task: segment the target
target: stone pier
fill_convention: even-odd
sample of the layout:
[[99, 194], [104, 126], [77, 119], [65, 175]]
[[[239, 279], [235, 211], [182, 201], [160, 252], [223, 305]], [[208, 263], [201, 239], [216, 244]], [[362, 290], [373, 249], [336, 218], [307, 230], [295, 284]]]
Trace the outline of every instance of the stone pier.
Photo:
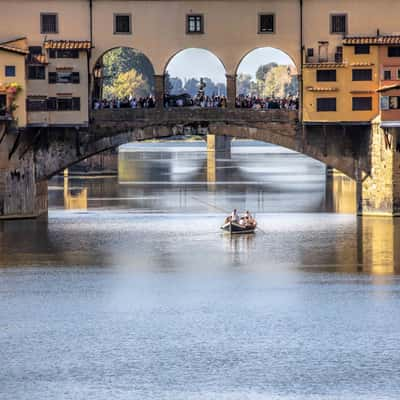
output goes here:
[[31, 150], [22, 155], [15, 150], [18, 139], [18, 132], [5, 134], [4, 130], [1, 136], [0, 151], [0, 219], [34, 218], [47, 213], [48, 198], [47, 185], [47, 181], [45, 180], [38, 182], [35, 175], [35, 163], [34, 154]]
[[400, 216], [400, 128], [383, 129], [378, 124], [374, 124], [371, 129], [368, 147], [369, 161], [369, 165], [368, 172], [362, 171], [358, 171], [357, 182], [357, 191], [358, 213], [360, 215], [393, 216]]

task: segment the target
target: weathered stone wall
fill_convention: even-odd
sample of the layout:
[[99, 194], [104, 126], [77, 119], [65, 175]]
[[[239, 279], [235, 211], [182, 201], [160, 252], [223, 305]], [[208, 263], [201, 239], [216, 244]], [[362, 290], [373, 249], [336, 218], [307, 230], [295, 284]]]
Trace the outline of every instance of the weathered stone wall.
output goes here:
[[8, 130], [1, 136], [0, 153], [0, 219], [37, 217], [47, 211], [47, 181], [37, 182], [35, 172], [35, 165], [34, 152], [31, 150], [21, 153], [18, 149], [26, 148], [24, 143], [19, 136], [17, 132]]
[[95, 155], [90, 157], [71, 167], [70, 173], [81, 173], [94, 174], [98, 173], [105, 174], [118, 174], [118, 149], [112, 149]]
[[400, 216], [400, 130], [395, 128], [387, 129], [383, 129], [377, 124], [372, 124], [367, 152], [370, 164], [368, 169], [359, 168], [357, 180], [358, 214], [365, 215], [371, 214], [376, 215]]

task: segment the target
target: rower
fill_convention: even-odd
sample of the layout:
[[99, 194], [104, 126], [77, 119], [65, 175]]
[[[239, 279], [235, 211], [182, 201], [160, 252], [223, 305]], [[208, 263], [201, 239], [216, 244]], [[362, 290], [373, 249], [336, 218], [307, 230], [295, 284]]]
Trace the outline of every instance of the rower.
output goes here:
[[231, 222], [237, 222], [235, 223], [239, 222], [239, 216], [237, 212], [237, 209], [234, 209], [231, 215]]

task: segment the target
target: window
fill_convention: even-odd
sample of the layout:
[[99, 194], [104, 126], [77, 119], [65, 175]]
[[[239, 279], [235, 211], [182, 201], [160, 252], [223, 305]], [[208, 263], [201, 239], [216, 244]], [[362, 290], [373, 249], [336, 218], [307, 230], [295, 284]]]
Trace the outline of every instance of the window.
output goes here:
[[384, 80], [390, 80], [392, 79], [391, 74], [391, 70], [384, 70]]
[[131, 15], [129, 14], [115, 14], [114, 17], [114, 34], [131, 34]]
[[372, 97], [353, 97], [352, 100], [352, 107], [353, 111], [368, 111], [372, 110]]
[[371, 81], [372, 79], [372, 69], [353, 69], [352, 72], [352, 80], [355, 81]]
[[388, 48], [388, 57], [400, 57], [400, 46], [393, 46]]
[[327, 70], [317, 70], [317, 81], [320, 82], [335, 82], [336, 80], [336, 70], [331, 70], [325, 69]]
[[307, 57], [314, 57], [314, 48], [308, 48], [307, 51]]
[[317, 101], [317, 111], [320, 112], [332, 112], [336, 111], [336, 98], [318, 98]]
[[31, 80], [44, 80], [45, 78], [45, 67], [43, 66], [30, 65], [32, 66], [28, 66], [28, 79]]
[[79, 58], [79, 50], [60, 50], [50, 49], [49, 53], [49, 57], [54, 59], [55, 58], [72, 58], [74, 59]]
[[73, 98], [68, 97], [64, 98], [48, 98], [47, 101], [47, 110], [50, 111], [80, 111], [80, 98]]
[[389, 96], [389, 109], [400, 109], [400, 97], [396, 96]]
[[273, 14], [260, 14], [259, 17], [259, 33], [274, 33], [275, 31], [275, 15]]
[[199, 34], [204, 33], [204, 19], [202, 15], [188, 15], [187, 18], [187, 33], [191, 34], [195, 34], [195, 33]]
[[29, 97], [27, 98], [26, 107], [27, 111], [33, 112], [38, 111], [47, 111], [47, 99], [38, 97], [38, 98], [33, 97]]
[[338, 46], [336, 49], [335, 56], [335, 63], [342, 63], [343, 61], [343, 48], [342, 46]]
[[12, 65], [6, 65], [5, 68], [5, 76], [8, 77], [15, 77], [16, 75], [16, 67]]
[[43, 13], [40, 15], [41, 19], [41, 33], [44, 34], [58, 33], [58, 15], [54, 13]]
[[40, 46], [30, 46], [29, 49], [29, 55], [32, 56], [37, 56], [42, 55], [42, 47]]
[[400, 80], [400, 69], [398, 69], [397, 72], [397, 79]]
[[355, 45], [354, 52], [356, 54], [370, 54], [370, 46], [368, 45]]
[[336, 15], [331, 15], [331, 21], [330, 25], [331, 29], [331, 34], [346, 34], [347, 30], [347, 15], [345, 14], [334, 14]]
[[56, 72], [49, 72], [49, 84], [68, 84], [70, 83], [75, 84], [79, 84], [80, 82], [80, 73], [78, 72], [66, 71], [58, 71]]

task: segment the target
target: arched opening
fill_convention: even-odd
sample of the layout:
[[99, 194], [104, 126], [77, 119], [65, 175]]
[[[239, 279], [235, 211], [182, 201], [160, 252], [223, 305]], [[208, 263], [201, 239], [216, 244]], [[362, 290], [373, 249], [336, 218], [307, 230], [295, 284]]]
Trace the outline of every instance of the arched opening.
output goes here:
[[284, 52], [278, 49], [267, 47], [256, 49], [248, 53], [241, 61], [237, 69], [236, 82], [236, 90], [237, 94], [236, 103], [236, 107], [242, 108], [265, 109], [285, 109], [294, 110], [299, 108], [299, 91], [298, 74], [297, 69], [292, 59]]
[[155, 86], [153, 65], [146, 55], [132, 48], [124, 47], [120, 47], [109, 50], [102, 55], [95, 65], [93, 73], [94, 78], [93, 99], [93, 106], [95, 109], [102, 108], [151, 108], [155, 106], [154, 95]]
[[165, 105], [169, 107], [198, 106], [196, 107], [211, 108], [226, 107], [227, 102], [226, 93], [227, 91], [225, 67], [216, 55], [207, 50], [198, 48], [190, 48], [181, 51], [173, 56], [168, 63], [165, 69]]

